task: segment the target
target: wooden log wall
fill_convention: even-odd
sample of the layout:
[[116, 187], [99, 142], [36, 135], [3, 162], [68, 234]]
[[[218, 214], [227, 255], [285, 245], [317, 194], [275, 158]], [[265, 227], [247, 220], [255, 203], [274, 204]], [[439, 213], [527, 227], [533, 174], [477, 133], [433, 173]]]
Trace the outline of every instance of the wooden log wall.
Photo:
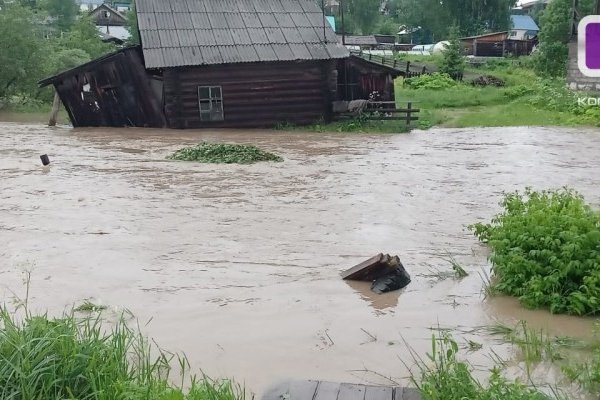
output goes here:
[[148, 127], [165, 127], [165, 122], [161, 105], [152, 90], [140, 57], [135, 49], [123, 51], [76, 69], [71, 72], [59, 75], [52, 82], [69, 115], [71, 121], [74, 127], [121, 127], [125, 126]]
[[[329, 119], [336, 88], [334, 84], [336, 77], [335, 61], [303, 61], [293, 62], [247, 63], [177, 68], [172, 68], [164, 70], [164, 98], [165, 114], [169, 127], [178, 129], [212, 127], [232, 127], [236, 128], [273, 126], [278, 123], [309, 124], [322, 119]], [[224, 121], [201, 121], [199, 109], [198, 86], [222, 86]]]

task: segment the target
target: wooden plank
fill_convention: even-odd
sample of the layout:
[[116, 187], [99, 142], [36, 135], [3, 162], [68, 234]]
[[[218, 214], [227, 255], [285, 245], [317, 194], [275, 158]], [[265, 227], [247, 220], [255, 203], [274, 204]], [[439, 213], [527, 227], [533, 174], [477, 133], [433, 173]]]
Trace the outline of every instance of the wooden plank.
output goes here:
[[365, 386], [361, 385], [343, 383], [340, 386], [340, 390], [338, 394], [337, 400], [365, 400]]
[[375, 386], [367, 386], [365, 394], [365, 400], [393, 400], [393, 387]]
[[289, 400], [313, 400], [319, 381], [294, 381], [290, 383], [289, 390]]
[[[340, 389], [340, 383], [330, 382], [325, 382], [321, 382], [320, 381], [316, 390], [315, 396], [313, 400], [335, 400], [338, 398], [338, 394]], [[390, 400], [392, 399], [387, 399]]]
[[372, 271], [380, 267], [380, 263], [383, 257], [383, 253], [381, 253], [369, 259], [364, 261], [348, 270], [344, 271], [342, 274], [342, 278], [345, 280], [362, 280]]

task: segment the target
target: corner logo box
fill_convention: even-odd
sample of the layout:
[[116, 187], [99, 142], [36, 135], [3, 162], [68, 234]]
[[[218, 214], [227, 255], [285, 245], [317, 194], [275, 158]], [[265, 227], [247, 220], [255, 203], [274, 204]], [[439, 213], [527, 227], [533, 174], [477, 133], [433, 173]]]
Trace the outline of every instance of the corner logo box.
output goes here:
[[591, 15], [583, 18], [578, 25], [578, 66], [580, 70], [585, 76], [592, 77], [600, 77], [600, 15]]

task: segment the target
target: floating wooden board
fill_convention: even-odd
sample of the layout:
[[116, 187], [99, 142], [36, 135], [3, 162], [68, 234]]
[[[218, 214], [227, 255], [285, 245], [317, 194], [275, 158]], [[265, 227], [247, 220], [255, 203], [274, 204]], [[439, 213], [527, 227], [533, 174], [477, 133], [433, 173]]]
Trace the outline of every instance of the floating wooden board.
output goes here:
[[373, 276], [373, 270], [377, 270], [380, 266], [381, 262], [383, 258], [383, 254], [381, 253], [355, 266], [350, 269], [343, 272], [341, 277], [345, 280], [374, 280], [372, 279], [367, 279]]
[[372, 281], [402, 266], [400, 259], [396, 256], [385, 255], [381, 253], [357, 265], [346, 271], [342, 272], [342, 278], [345, 280], [351, 280]]

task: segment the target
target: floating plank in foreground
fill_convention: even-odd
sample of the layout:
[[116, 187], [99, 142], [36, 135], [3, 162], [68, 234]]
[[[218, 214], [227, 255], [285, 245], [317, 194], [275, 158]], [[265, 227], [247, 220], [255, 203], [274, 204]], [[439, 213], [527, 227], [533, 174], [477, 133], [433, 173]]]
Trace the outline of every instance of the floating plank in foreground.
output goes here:
[[290, 381], [274, 386], [263, 395], [262, 400], [420, 400], [421, 397], [417, 389], [399, 387], [364, 385], [309, 380], [307, 381]]

